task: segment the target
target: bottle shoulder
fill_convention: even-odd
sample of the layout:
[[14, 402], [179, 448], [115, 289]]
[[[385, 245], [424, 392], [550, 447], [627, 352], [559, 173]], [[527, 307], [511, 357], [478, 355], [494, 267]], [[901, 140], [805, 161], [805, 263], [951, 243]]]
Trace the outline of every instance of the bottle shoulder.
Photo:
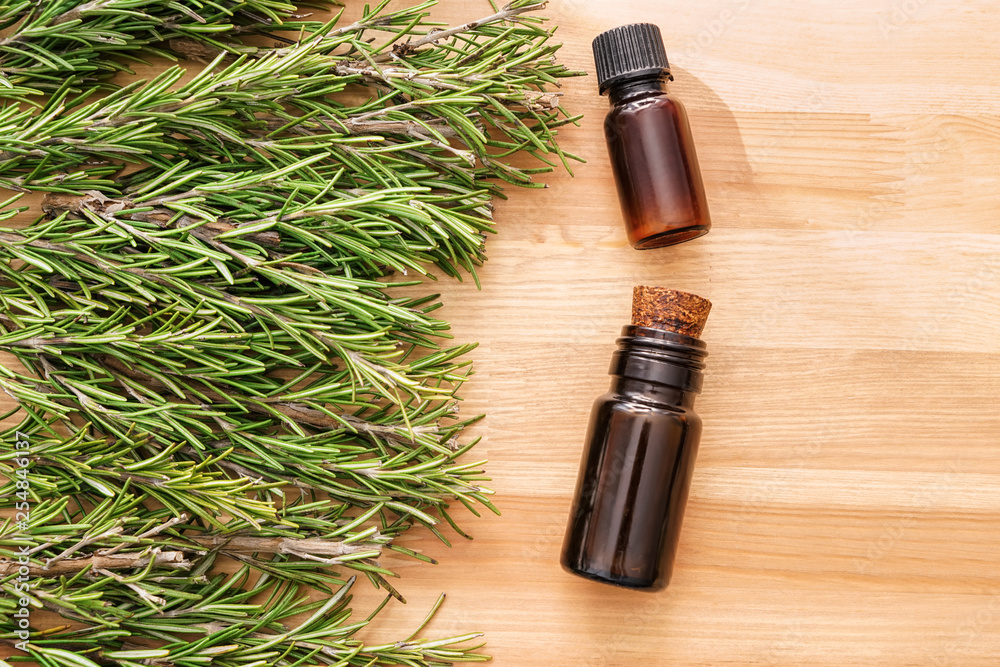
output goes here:
[[638, 96], [626, 99], [612, 106], [607, 115], [608, 120], [616, 117], [646, 113], [662, 113], [666, 112], [676, 116], [685, 113], [685, 108], [682, 102], [678, 99], [665, 92]]
[[676, 419], [684, 421], [701, 421], [693, 407], [694, 406], [661, 402], [652, 398], [634, 394], [623, 394], [611, 390], [595, 399], [595, 409], [612, 412], [628, 413], [637, 416], [646, 416], [652, 418], [659, 418]]

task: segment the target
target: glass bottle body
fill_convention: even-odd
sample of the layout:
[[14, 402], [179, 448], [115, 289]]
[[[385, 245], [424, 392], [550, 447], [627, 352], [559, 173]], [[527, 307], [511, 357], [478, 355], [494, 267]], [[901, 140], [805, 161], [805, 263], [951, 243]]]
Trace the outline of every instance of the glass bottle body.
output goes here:
[[686, 357], [678, 344], [666, 354], [642, 341], [637, 345], [626, 336], [618, 341], [622, 347], [612, 364], [613, 381], [611, 391], [597, 399], [594, 405], [561, 560], [564, 569], [590, 579], [636, 589], [659, 590], [668, 586], [701, 433], [701, 420], [693, 409], [694, 397], [700, 387], [704, 343], [686, 336], [659, 332], [674, 344], [680, 339], [701, 344], [693, 359]]
[[619, 82], [608, 89], [612, 107], [605, 121], [605, 132], [612, 167], [629, 241], [637, 250], [671, 245], [700, 237], [710, 230], [711, 224], [704, 187], [686, 111], [681, 102], [666, 93], [663, 74]]

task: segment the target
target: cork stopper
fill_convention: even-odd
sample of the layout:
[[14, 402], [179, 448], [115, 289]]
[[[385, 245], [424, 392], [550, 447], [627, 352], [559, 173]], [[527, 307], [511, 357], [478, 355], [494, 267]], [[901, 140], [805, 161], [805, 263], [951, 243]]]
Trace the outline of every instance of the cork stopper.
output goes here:
[[632, 318], [632, 325], [654, 328], [699, 338], [706, 323], [711, 306], [711, 302], [694, 294], [658, 287], [640, 285], [634, 288]]

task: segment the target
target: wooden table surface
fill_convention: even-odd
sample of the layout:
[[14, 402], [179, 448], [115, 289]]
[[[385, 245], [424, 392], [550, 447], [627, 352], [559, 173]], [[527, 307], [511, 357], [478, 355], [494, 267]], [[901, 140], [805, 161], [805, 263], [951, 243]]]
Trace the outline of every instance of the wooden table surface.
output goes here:
[[[1000, 78], [1000, 15], [988, 0], [892, 0], [792, 3], [773, 0], [647, 1], [553, 0], [547, 12], [558, 21], [565, 63], [594, 73], [589, 42], [599, 31], [629, 22], [658, 22], [677, 78], [670, 90], [688, 106], [715, 226], [709, 236], [677, 247], [640, 252], [627, 246], [600, 127], [607, 108], [592, 75], [566, 84], [566, 107], [587, 114], [581, 126], [564, 132], [564, 147], [589, 159], [573, 177], [550, 175], [548, 191], [517, 191], [497, 208], [499, 235], [491, 241], [481, 289], [444, 280], [439, 284], [458, 340], [478, 340], [477, 375], [465, 390], [467, 413], [489, 413], [478, 429], [503, 516], [462, 521], [475, 538], [448, 549], [417, 530], [406, 542], [441, 559], [437, 567], [392, 560], [410, 604], [389, 606], [368, 636], [396, 638], [420, 619], [443, 589], [450, 597], [427, 632], [435, 635], [484, 630], [497, 667], [547, 665], [996, 665], [1000, 659], [1000, 302]], [[608, 387], [607, 365], [636, 284], [660, 285], [703, 294], [716, 304], [704, 336], [711, 350], [704, 390], [697, 404], [705, 426], [672, 585], [662, 594], [642, 594], [592, 583], [561, 572], [558, 558], [591, 402]], [[484, 0], [444, 0], [439, 16], [466, 21], [490, 13]], [[359, 584], [356, 608], [364, 614], [376, 595]]]
[[[401, 584], [410, 604], [392, 608], [382, 624], [414, 621], [443, 589], [450, 597], [430, 631], [486, 630], [496, 665], [995, 665], [1000, 663], [1000, 239], [1000, 41], [1000, 12], [988, 1], [896, 0], [793, 3], [770, 0], [716, 0], [701, 2], [554, 0], [547, 11], [558, 21], [565, 62], [592, 75], [567, 84], [565, 105], [586, 115], [581, 127], [564, 132], [565, 147], [589, 159], [572, 178], [554, 174], [547, 191], [517, 192], [498, 206], [499, 236], [492, 240], [481, 293], [471, 285], [441, 284], [458, 338], [479, 341], [476, 377], [466, 391], [469, 412], [487, 411], [479, 453], [488, 459], [503, 516], [463, 522], [476, 538], [447, 551], [428, 540], [414, 540], [441, 559], [440, 566], [406, 568]], [[662, 595], [623, 591], [573, 577], [560, 570], [558, 557], [592, 399], [606, 390], [613, 342], [629, 316], [631, 288], [640, 283], [678, 288], [706, 296], [715, 304], [705, 335], [710, 351], [705, 386], [697, 404], [705, 426], [672, 585]], [[608, 103], [597, 95], [589, 42], [599, 31], [636, 20], [660, 24], [676, 78], [670, 89], [689, 109], [714, 223], [708, 237], [672, 248], [635, 252], [626, 243], [600, 126]], [[446, 17], [466, 20], [483, 14], [480, 0], [444, 0]]]

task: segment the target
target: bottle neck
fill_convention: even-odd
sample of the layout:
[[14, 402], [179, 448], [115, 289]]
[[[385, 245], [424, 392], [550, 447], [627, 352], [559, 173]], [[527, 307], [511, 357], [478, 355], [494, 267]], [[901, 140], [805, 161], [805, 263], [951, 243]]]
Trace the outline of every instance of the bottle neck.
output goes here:
[[611, 362], [612, 391], [636, 401], [666, 406], [690, 408], [701, 388], [707, 350], [705, 343], [697, 338], [658, 329], [629, 325], [624, 328]]
[[611, 85], [607, 90], [610, 102], [612, 106], [644, 98], [662, 95], [667, 93], [666, 82], [673, 79], [667, 72], [645, 74], [640, 76], [625, 78]]

